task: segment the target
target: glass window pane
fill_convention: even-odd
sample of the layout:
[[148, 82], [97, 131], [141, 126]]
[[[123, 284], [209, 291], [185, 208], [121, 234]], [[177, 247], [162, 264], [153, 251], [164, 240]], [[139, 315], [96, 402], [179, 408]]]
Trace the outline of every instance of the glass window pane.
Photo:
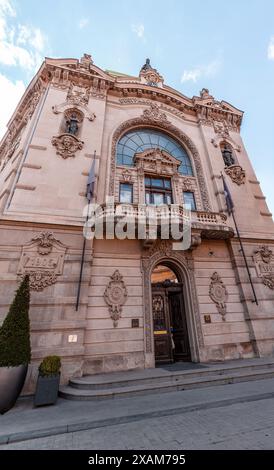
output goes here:
[[164, 184], [165, 188], [166, 188], [170, 189], [171, 187], [171, 181], [169, 180], [164, 180]]
[[195, 211], [196, 209], [196, 205], [194, 195], [192, 192], [183, 192], [183, 200], [185, 205], [189, 206], [191, 210]]
[[159, 131], [148, 129], [141, 129], [134, 131], [130, 131], [122, 137], [118, 143], [116, 154], [117, 163], [121, 164], [121, 159], [123, 160], [125, 165], [133, 165], [133, 157], [135, 153], [140, 153], [147, 149], [156, 148], [164, 149], [171, 155], [180, 160], [181, 160], [182, 164], [179, 168], [179, 172], [183, 174], [193, 175], [193, 173], [190, 160], [184, 148], [173, 138]]
[[172, 202], [171, 195], [170, 194], [166, 194], [166, 204], [171, 204]]
[[155, 205], [159, 205], [164, 204], [164, 194], [160, 193], [153, 193], [153, 201]]
[[146, 204], [150, 204], [150, 199], [151, 201], [150, 197], [150, 193], [148, 192], [146, 192]]
[[133, 188], [131, 184], [127, 184], [121, 183], [120, 186], [120, 202], [128, 203], [132, 203], [133, 195]]
[[146, 186], [150, 186], [151, 184], [151, 179], [149, 177], [145, 177], [145, 184]]
[[164, 184], [164, 183], [163, 179], [161, 179], [151, 178], [151, 183], [152, 187], [157, 187], [162, 188]]

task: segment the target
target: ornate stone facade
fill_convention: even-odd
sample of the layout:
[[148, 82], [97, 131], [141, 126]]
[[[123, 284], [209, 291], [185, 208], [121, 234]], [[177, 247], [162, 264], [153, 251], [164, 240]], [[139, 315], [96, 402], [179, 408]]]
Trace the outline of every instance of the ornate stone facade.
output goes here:
[[[153, 276], [158, 269], [173, 271], [174, 293], [180, 291], [180, 313], [186, 324], [190, 348], [188, 360], [205, 362], [273, 354], [274, 335], [273, 290], [273, 222], [240, 135], [243, 112], [225, 101], [217, 101], [205, 87], [198, 96], [188, 97], [165, 84], [163, 76], [147, 61], [135, 77], [103, 70], [95, 64], [88, 53], [80, 59], [46, 59], [23, 96], [8, 125], [8, 130], [0, 145], [0, 312], [5, 312], [21, 277], [29, 273], [32, 293], [30, 314], [33, 350], [27, 392], [33, 392], [39, 362], [48, 353], [62, 356], [62, 380], [66, 383], [71, 376], [155, 366], [154, 331], [152, 308]], [[113, 217], [113, 230], [111, 236], [86, 240], [83, 259], [83, 226], [87, 209], [87, 184], [94, 186], [89, 211], [97, 204], [102, 208], [102, 225], [105, 230], [107, 196], [114, 197], [113, 208], [117, 208], [123, 197], [131, 204], [135, 233], [137, 233], [139, 212], [145, 219], [144, 238], [117, 238], [115, 228], [122, 215]], [[156, 202], [149, 198], [154, 190], [176, 205], [181, 229], [191, 220], [191, 230], [188, 249], [181, 250], [172, 238], [161, 239], [159, 219], [162, 208], [156, 207], [157, 227], [152, 238], [148, 226], [146, 202]], [[233, 182], [229, 187], [234, 202], [236, 218], [259, 305], [254, 304], [248, 276], [231, 216], [225, 214], [221, 172], [225, 172]], [[132, 132], [140, 137], [142, 133], [159, 136], [131, 152], [129, 144], [128, 160], [117, 158], [119, 141]], [[236, 165], [224, 167], [221, 146], [229, 146]], [[187, 198], [194, 203], [191, 214], [184, 209], [183, 204]], [[167, 300], [166, 307], [171, 322], [171, 300]], [[161, 188], [149, 189], [152, 181]], [[168, 214], [174, 214], [169, 203]]]

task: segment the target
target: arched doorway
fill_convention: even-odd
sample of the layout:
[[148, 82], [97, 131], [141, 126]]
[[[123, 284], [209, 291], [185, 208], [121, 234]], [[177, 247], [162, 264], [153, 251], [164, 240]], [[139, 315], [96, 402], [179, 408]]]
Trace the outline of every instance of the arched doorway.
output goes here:
[[191, 361], [190, 347], [186, 317], [183, 285], [182, 281], [173, 268], [166, 263], [159, 263], [153, 270], [151, 276], [152, 307], [154, 338], [155, 364], [178, 362], [176, 361]]

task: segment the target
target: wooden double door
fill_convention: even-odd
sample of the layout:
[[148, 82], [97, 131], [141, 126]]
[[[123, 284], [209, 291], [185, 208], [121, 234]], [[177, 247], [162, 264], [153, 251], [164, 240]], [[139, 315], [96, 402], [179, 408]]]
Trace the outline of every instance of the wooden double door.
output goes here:
[[191, 361], [188, 333], [186, 320], [182, 285], [178, 283], [168, 282], [152, 284], [152, 304], [154, 331], [155, 357], [156, 364], [164, 363], [168, 363], [180, 361]]

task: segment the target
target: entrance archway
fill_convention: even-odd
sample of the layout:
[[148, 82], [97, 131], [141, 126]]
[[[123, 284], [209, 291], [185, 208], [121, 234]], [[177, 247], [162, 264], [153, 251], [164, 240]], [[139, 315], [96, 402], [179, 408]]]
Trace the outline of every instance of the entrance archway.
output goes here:
[[153, 325], [155, 364], [170, 363], [180, 361], [191, 361], [191, 356], [185, 306], [183, 283], [173, 266], [163, 262], [155, 266], [151, 274], [151, 292]]

